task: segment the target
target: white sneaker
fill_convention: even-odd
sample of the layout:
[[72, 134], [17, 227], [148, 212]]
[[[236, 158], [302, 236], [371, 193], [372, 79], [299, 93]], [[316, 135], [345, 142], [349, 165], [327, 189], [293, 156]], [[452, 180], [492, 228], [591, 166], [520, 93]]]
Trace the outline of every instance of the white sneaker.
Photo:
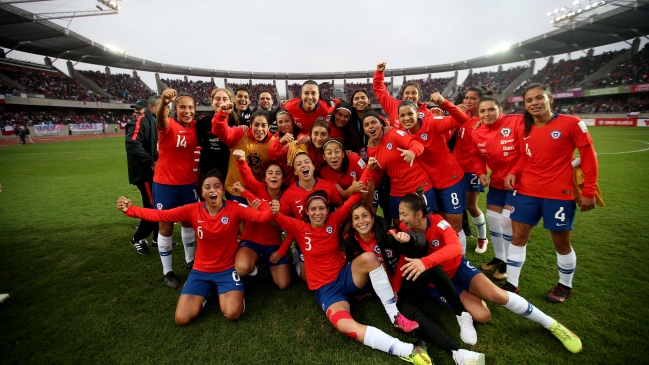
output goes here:
[[488, 240], [486, 239], [478, 239], [477, 245], [475, 249], [475, 252], [481, 254], [486, 252], [488, 244]]
[[457, 365], [485, 365], [485, 358], [484, 354], [471, 351], [463, 349], [458, 349], [460, 350], [452, 351], [452, 355], [454, 360]]
[[475, 345], [477, 342], [477, 334], [475, 329], [473, 325], [473, 320], [471, 315], [467, 312], [462, 312], [462, 316], [456, 316], [457, 319], [461, 329], [460, 336], [463, 342], [469, 345]]
[[4, 294], [0, 294], [0, 303], [2, 303], [7, 299], [11, 296], [10, 295], [5, 293]]

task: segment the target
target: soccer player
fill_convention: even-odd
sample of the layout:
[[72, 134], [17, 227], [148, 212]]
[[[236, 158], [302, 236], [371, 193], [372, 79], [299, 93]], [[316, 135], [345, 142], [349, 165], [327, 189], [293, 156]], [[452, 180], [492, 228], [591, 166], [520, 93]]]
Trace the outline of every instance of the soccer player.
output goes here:
[[323, 145], [324, 153], [324, 157], [327, 164], [323, 166], [320, 172], [320, 177], [334, 184], [343, 200], [347, 199], [354, 193], [363, 190], [367, 190], [366, 198], [367, 203], [372, 204], [374, 194], [373, 181], [369, 180], [367, 189], [363, 183], [357, 180], [362, 174], [367, 164], [361, 159], [359, 155], [353, 152], [346, 153], [343, 149], [343, 143], [337, 139], [330, 139]]
[[472, 134], [475, 126], [479, 120], [478, 111], [478, 103], [480, 98], [487, 89], [485, 86], [470, 86], [467, 91], [464, 100], [464, 106], [468, 115], [468, 120], [458, 128], [455, 134], [456, 138], [455, 146], [453, 150], [453, 155], [464, 171], [467, 209], [478, 232], [478, 238], [475, 252], [481, 254], [486, 252], [488, 244], [485, 218], [477, 203], [480, 193], [485, 191], [485, 188], [480, 184], [473, 158], [474, 155]]
[[527, 243], [533, 227], [543, 218], [545, 228], [550, 230], [557, 253], [557, 263], [559, 274], [559, 283], [545, 296], [548, 301], [556, 303], [564, 303], [572, 294], [572, 282], [576, 265], [576, 255], [571, 245], [571, 236], [576, 209], [573, 194], [574, 187], [572, 169], [573, 150], [578, 149], [585, 178], [584, 186], [578, 202], [581, 211], [595, 209], [595, 188], [597, 184], [598, 165], [592, 140], [584, 122], [577, 117], [554, 113], [552, 106], [553, 99], [549, 85], [533, 84], [524, 89], [523, 96], [525, 105], [524, 126], [518, 132], [520, 159], [505, 178], [505, 187], [512, 190], [518, 182], [511, 216], [513, 232], [513, 236], [507, 259], [507, 290], [517, 291], [520, 272], [525, 260]]
[[[334, 327], [343, 334], [372, 348], [396, 355], [416, 364], [432, 364], [424, 347], [402, 342], [374, 327], [357, 323], [350, 314], [349, 296], [362, 291], [369, 281], [383, 304], [387, 314], [395, 327], [405, 332], [410, 332], [418, 327], [417, 323], [407, 319], [397, 311], [396, 301], [385, 270], [373, 253], [365, 253], [356, 258], [353, 262], [346, 264], [343, 254], [340, 250], [338, 236], [340, 227], [348, 217], [350, 207], [362, 197], [360, 193], [355, 194], [338, 210], [329, 215], [328, 207], [329, 203], [327, 194], [322, 191], [313, 191], [306, 199], [306, 212], [309, 218], [309, 223], [302, 220], [288, 217], [279, 212], [279, 204], [276, 200], [271, 203], [271, 209], [275, 214], [274, 219], [282, 227], [294, 235], [303, 253], [307, 272], [307, 286], [315, 292], [317, 303]], [[366, 173], [360, 179], [365, 182]]]
[[430, 210], [437, 210], [434, 191], [432, 181], [423, 169], [416, 157], [421, 155], [424, 149], [422, 144], [410, 136], [407, 132], [394, 128], [384, 133], [385, 122], [376, 112], [366, 112], [362, 123], [364, 131], [370, 140], [368, 167], [372, 170], [372, 180], [379, 181], [384, 171], [390, 179], [390, 216], [393, 217], [394, 225], [398, 227], [398, 206], [400, 198], [407, 194], [415, 191], [421, 185], [424, 189]]
[[[158, 160], [156, 164], [153, 180], [153, 196], [155, 209], [162, 210], [171, 209], [179, 206], [196, 202], [198, 198], [196, 190], [196, 177], [193, 168], [195, 157], [195, 150], [197, 145], [195, 127], [195, 101], [192, 96], [185, 94], [179, 94], [173, 89], [167, 89], [162, 92], [161, 101], [156, 111], [156, 122], [158, 130]], [[159, 226], [158, 247], [163, 268], [163, 272], [167, 286], [176, 289], [180, 286], [180, 281], [173, 272], [172, 259], [172, 246], [173, 222], [161, 222]], [[193, 266], [195, 247], [195, 234], [190, 222], [182, 221], [181, 236], [184, 248], [185, 258], [184, 268], [189, 269]], [[169, 110], [168, 105], [173, 102], [177, 119], [167, 117]]]
[[[215, 115], [212, 121], [212, 133], [216, 136], [232, 150], [239, 149], [243, 150], [247, 156], [248, 162], [257, 180], [261, 181], [265, 173], [266, 164], [269, 162], [268, 151], [270, 144], [274, 138], [269, 132], [269, 116], [267, 112], [263, 111], [258, 111], [253, 114], [251, 126], [247, 130], [241, 127], [233, 128], [228, 125], [228, 116], [234, 107], [233, 103], [225, 102], [220, 105], [220, 110]], [[245, 201], [232, 187], [234, 183], [241, 180], [236, 164], [236, 157], [231, 154], [230, 158], [228, 174], [225, 185], [226, 191], [230, 194], [229, 198], [245, 204]]]
[[276, 118], [278, 130], [269, 147], [268, 155], [271, 162], [278, 163], [282, 168], [284, 174], [283, 185], [287, 187], [291, 186], [294, 182], [296, 177], [293, 172], [293, 168], [288, 165], [287, 157], [288, 153], [289, 143], [297, 139], [299, 143], [305, 144], [309, 141], [309, 137], [306, 135], [299, 137], [300, 131], [299, 127], [296, 125], [291, 115], [284, 109], [280, 108], [276, 113]]
[[[481, 322], [488, 322], [491, 318], [491, 313], [482, 300], [484, 299], [503, 306], [513, 312], [521, 315], [541, 325], [558, 338], [569, 351], [577, 353], [583, 349], [580, 339], [561, 324], [538, 309], [526, 300], [515, 293], [506, 291], [498, 287], [472, 265], [461, 253], [462, 248], [457, 235], [454, 230], [440, 215], [427, 213], [424, 197], [421, 190], [416, 194], [409, 194], [404, 197], [399, 205], [399, 213], [402, 230], [411, 230], [424, 235], [428, 242], [428, 255], [420, 259], [405, 258], [407, 262], [401, 269], [406, 280], [415, 280], [428, 269], [437, 265], [441, 265], [443, 269], [452, 280], [463, 304], [474, 320]], [[435, 288], [430, 288], [429, 294], [444, 304], [445, 300]]]
[[352, 105], [342, 100], [336, 107], [334, 111], [330, 117], [330, 137], [335, 138], [344, 143], [346, 131], [348, 125], [352, 115]]
[[[281, 243], [281, 231], [276, 224], [264, 224], [258, 225], [246, 224], [240, 236], [240, 246], [235, 258], [235, 269], [240, 276], [255, 276], [257, 272], [256, 261], [262, 256], [275, 284], [281, 289], [287, 288], [290, 283], [291, 277], [289, 264], [285, 256], [275, 263], [270, 262], [269, 258], [273, 252], [277, 251]], [[273, 162], [267, 166], [263, 183], [257, 181], [247, 163], [244, 150], [235, 150], [231, 153], [236, 159], [237, 167], [245, 188], [237, 181], [232, 187], [243, 197], [247, 198], [251, 196], [260, 198], [263, 202], [269, 203], [273, 200], [279, 200], [282, 195], [281, 191], [283, 174], [281, 166]]]
[[311, 80], [304, 82], [301, 88], [301, 94], [300, 98], [293, 98], [282, 103], [282, 108], [286, 109], [292, 116], [295, 122], [302, 131], [310, 130], [313, 123], [317, 120], [321, 120], [325, 121], [328, 115], [333, 111], [335, 106], [340, 101], [337, 99], [330, 101], [321, 99], [322, 95], [317, 82]]
[[366, 140], [367, 138], [363, 132], [362, 125], [362, 120], [365, 112], [371, 111], [370, 97], [367, 91], [363, 89], [355, 89], [351, 95], [350, 100], [353, 107], [352, 112], [352, 116], [348, 124], [344, 141], [345, 149], [358, 153], [366, 162], [368, 158], [366, 149], [367, 145]]
[[275, 161], [288, 161], [297, 153], [301, 151], [308, 153], [315, 168], [315, 174], [318, 175], [321, 169], [325, 164], [323, 147], [325, 142], [330, 138], [330, 127], [329, 123], [323, 120], [317, 120], [312, 125], [308, 136], [299, 136], [297, 143], [285, 144], [286, 145], [276, 144], [273, 145], [273, 150], [269, 152], [270, 158]]
[[[369, 205], [362, 203], [355, 203], [350, 210], [352, 228], [345, 238], [344, 243], [347, 261], [352, 261], [357, 257], [366, 252], [375, 254], [379, 262], [384, 268], [389, 277], [392, 289], [398, 299], [397, 304], [398, 308], [406, 317], [419, 322], [419, 331], [430, 341], [443, 350], [452, 355], [457, 364], [484, 364], [484, 355], [482, 354], [461, 349], [442, 329], [424, 315], [414, 303], [419, 302], [418, 293], [411, 280], [403, 282], [400, 269], [405, 263], [406, 255], [413, 253], [409, 257], [421, 257], [421, 251], [426, 252], [428, 243], [423, 235], [412, 231], [404, 232], [389, 230], [386, 222], [380, 217], [375, 216]], [[438, 265], [428, 271], [430, 275], [422, 276], [416, 281], [431, 280], [437, 290], [443, 293], [448, 303], [459, 306], [463, 313], [464, 309], [453, 284], [441, 267]], [[477, 336], [470, 315], [466, 312], [467, 320], [459, 316], [458, 321], [462, 328], [461, 339], [471, 345], [476, 344]]]
[[122, 196], [117, 202], [117, 208], [129, 216], [154, 221], [173, 223], [177, 221], [190, 222], [197, 234], [198, 242], [195, 263], [182, 290], [175, 312], [175, 322], [179, 325], [187, 325], [198, 316], [204, 307], [214, 286], [217, 292], [221, 311], [229, 321], [237, 320], [245, 310], [244, 293], [244, 285], [233, 266], [238, 245], [236, 240], [239, 223], [244, 220], [260, 223], [270, 222], [272, 214], [268, 211], [261, 212], [230, 201], [223, 200], [224, 192], [221, 174], [215, 169], [204, 174], [199, 181], [201, 196], [204, 201], [189, 204], [169, 210], [156, 210], [140, 208], [132, 205], [130, 200]]
[[400, 103], [398, 109], [400, 126], [416, 140], [422, 144], [424, 148], [421, 157], [421, 166], [432, 180], [435, 193], [435, 197], [438, 208], [442, 215], [453, 227], [458, 233], [464, 254], [466, 247], [466, 238], [462, 229], [462, 213], [466, 207], [464, 173], [462, 168], [451, 154], [446, 143], [445, 133], [458, 127], [466, 122], [467, 115], [443, 97], [437, 92], [431, 95], [431, 100], [441, 107], [450, 112], [452, 116], [444, 117], [430, 117], [419, 118], [416, 105], [411, 100], [405, 100]]
[[[475, 159], [476, 173], [483, 187], [489, 186], [486, 205], [487, 211], [487, 219], [495, 256], [492, 260], [481, 266], [482, 271], [497, 270], [492, 276], [497, 280], [503, 280], [507, 279], [506, 268], [507, 251], [512, 239], [512, 224], [510, 218], [514, 196], [512, 191], [505, 189], [504, 178], [518, 160], [519, 148], [518, 132], [522, 125], [522, 119], [520, 115], [502, 115], [502, 106], [497, 96], [493, 92], [487, 91], [481, 97], [478, 106], [478, 111], [482, 124], [472, 132], [473, 146], [476, 152]], [[490, 178], [487, 177], [487, 164], [491, 170]]]

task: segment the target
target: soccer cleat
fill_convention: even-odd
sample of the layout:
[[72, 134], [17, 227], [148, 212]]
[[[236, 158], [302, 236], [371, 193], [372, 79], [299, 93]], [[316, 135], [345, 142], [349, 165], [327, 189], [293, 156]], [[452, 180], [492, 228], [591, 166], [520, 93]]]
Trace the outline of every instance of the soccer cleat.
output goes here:
[[485, 365], [485, 355], [481, 353], [471, 351], [463, 349], [460, 349], [452, 351], [452, 355], [453, 359], [457, 365]]
[[130, 242], [132, 246], [136, 248], [137, 252], [142, 255], [149, 255], [150, 251], [147, 246], [147, 239], [143, 239], [136, 241], [135, 242], [132, 238]]
[[568, 298], [572, 296], [572, 289], [568, 287], [564, 286], [558, 283], [552, 290], [550, 290], [546, 296], [546, 300], [553, 303], [564, 303]]
[[164, 275], [164, 280], [167, 286], [171, 288], [176, 289], [180, 287], [180, 282], [173, 272], [174, 271], [169, 271], [168, 273]]
[[475, 249], [475, 252], [481, 254], [486, 252], [488, 244], [488, 240], [486, 239], [478, 239], [477, 245]]
[[505, 280], [507, 279], [507, 275], [506, 270], [507, 266], [505, 265], [503, 265], [499, 267], [497, 271], [493, 273], [492, 277], [496, 280]]
[[569, 330], [564, 326], [555, 320], [554, 322], [548, 329], [555, 337], [559, 339], [562, 343], [570, 352], [574, 353], [578, 353], [582, 351], [582, 344], [580, 339], [574, 333]]
[[518, 294], [520, 290], [519, 291], [519, 287], [514, 287], [514, 285], [508, 282], [506, 282], [506, 283], [500, 286], [499, 287], [504, 290]]
[[193, 269], [194, 261], [193, 259], [192, 261], [188, 263], [186, 261], [183, 265], [184, 269], [188, 270], [192, 270]]
[[401, 357], [402, 360], [412, 363], [416, 365], [433, 365], [433, 361], [428, 354], [425, 346], [422, 341], [417, 341], [414, 346], [412, 353], [407, 357]]
[[474, 327], [473, 322], [472, 316], [467, 312], [462, 312], [462, 316], [456, 316], [461, 331], [460, 336], [463, 342], [469, 345], [475, 345], [477, 342], [477, 333]]
[[415, 321], [410, 320], [404, 316], [400, 313], [396, 313], [398, 314], [394, 317], [394, 321], [393, 324], [395, 328], [396, 329], [404, 333], [409, 333], [419, 328], [419, 324]]
[[492, 260], [485, 264], [481, 265], [481, 270], [486, 271], [488, 271], [495, 270], [506, 264], [501, 260], [499, 259], [494, 257]]

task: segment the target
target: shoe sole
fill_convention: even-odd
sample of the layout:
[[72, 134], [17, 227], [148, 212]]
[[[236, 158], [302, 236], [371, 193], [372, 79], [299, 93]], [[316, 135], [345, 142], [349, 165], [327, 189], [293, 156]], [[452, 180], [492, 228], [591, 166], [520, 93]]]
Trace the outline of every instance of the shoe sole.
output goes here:
[[501, 273], [497, 271], [493, 273], [492, 277], [496, 280], [502, 281], [507, 279], [507, 274], [505, 273]]
[[170, 285], [171, 282], [167, 281], [165, 282], [167, 286], [168, 287], [174, 289], [178, 289], [180, 287], [180, 283], [176, 284], [178, 285], [174, 284]]
[[409, 334], [413, 332], [418, 329], [419, 329], [419, 325], [417, 325], [417, 326], [413, 328], [409, 331], [406, 332], [402, 327], [398, 326], [394, 326], [395, 330], [402, 333]]
[[482, 271], [490, 271], [498, 269], [502, 264], [492, 265], [485, 264], [480, 267]]

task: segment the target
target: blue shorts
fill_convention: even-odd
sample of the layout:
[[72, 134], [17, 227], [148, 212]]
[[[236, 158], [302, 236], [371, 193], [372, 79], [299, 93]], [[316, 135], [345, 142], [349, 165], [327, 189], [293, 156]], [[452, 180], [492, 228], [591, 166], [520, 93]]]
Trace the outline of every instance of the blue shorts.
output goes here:
[[[438, 210], [437, 204], [435, 196], [435, 188], [431, 188], [424, 192], [424, 197], [426, 201], [426, 204], [428, 211], [427, 213], [431, 213]], [[399, 204], [403, 197], [390, 196], [390, 215], [394, 218], [399, 218]]]
[[487, 194], [486, 203], [487, 205], [491, 205], [499, 207], [509, 206], [513, 206], [514, 200], [514, 195], [513, 191], [509, 190], [504, 190], [492, 187], [489, 187], [489, 190]]
[[536, 226], [542, 217], [544, 228], [553, 231], [565, 231], [573, 229], [574, 220], [576, 209], [576, 203], [571, 200], [560, 200], [532, 197], [521, 194], [515, 194], [512, 206], [510, 220]]
[[[454, 285], [457, 293], [459, 295], [465, 290], [469, 290], [472, 279], [481, 272], [472, 265], [466, 258], [462, 258], [461, 263], [455, 275], [452, 279]], [[436, 299], [450, 308], [450, 306], [447, 302], [445, 298], [441, 296], [437, 289], [428, 287], [428, 291], [431, 296]]]
[[449, 214], [461, 214], [466, 208], [465, 180], [461, 178], [458, 182], [451, 186], [441, 190], [435, 189], [435, 196], [439, 211]]
[[230, 291], [237, 290], [243, 292], [245, 292], [244, 284], [233, 267], [220, 272], [210, 273], [200, 271], [192, 269], [185, 283], [180, 295], [189, 294], [201, 296], [207, 298], [215, 287], [218, 295], [224, 294]]
[[465, 188], [467, 192], [485, 192], [485, 187], [481, 184], [479, 179], [477, 175], [473, 173], [471, 173], [465, 172], [464, 174]]
[[252, 250], [259, 256], [263, 257], [265, 264], [267, 268], [288, 263], [286, 256], [282, 257], [276, 264], [270, 263], [269, 258], [273, 252], [277, 251], [281, 245], [262, 245], [248, 240], [244, 240], [240, 242], [239, 247], [241, 248], [245, 247]]
[[367, 291], [367, 285], [363, 288], [358, 288], [353, 281], [352, 268], [351, 263], [348, 263], [338, 274], [335, 280], [328, 284], [316, 290], [315, 293], [318, 304], [324, 312], [333, 304], [337, 302], [344, 301], [349, 302], [349, 295], [351, 295], [361, 291]]
[[185, 185], [171, 185], [159, 184], [154, 181], [152, 187], [153, 201], [153, 205], [156, 210], [166, 210], [178, 207], [184, 205], [194, 203], [199, 200], [197, 194], [196, 185], [193, 183]]

